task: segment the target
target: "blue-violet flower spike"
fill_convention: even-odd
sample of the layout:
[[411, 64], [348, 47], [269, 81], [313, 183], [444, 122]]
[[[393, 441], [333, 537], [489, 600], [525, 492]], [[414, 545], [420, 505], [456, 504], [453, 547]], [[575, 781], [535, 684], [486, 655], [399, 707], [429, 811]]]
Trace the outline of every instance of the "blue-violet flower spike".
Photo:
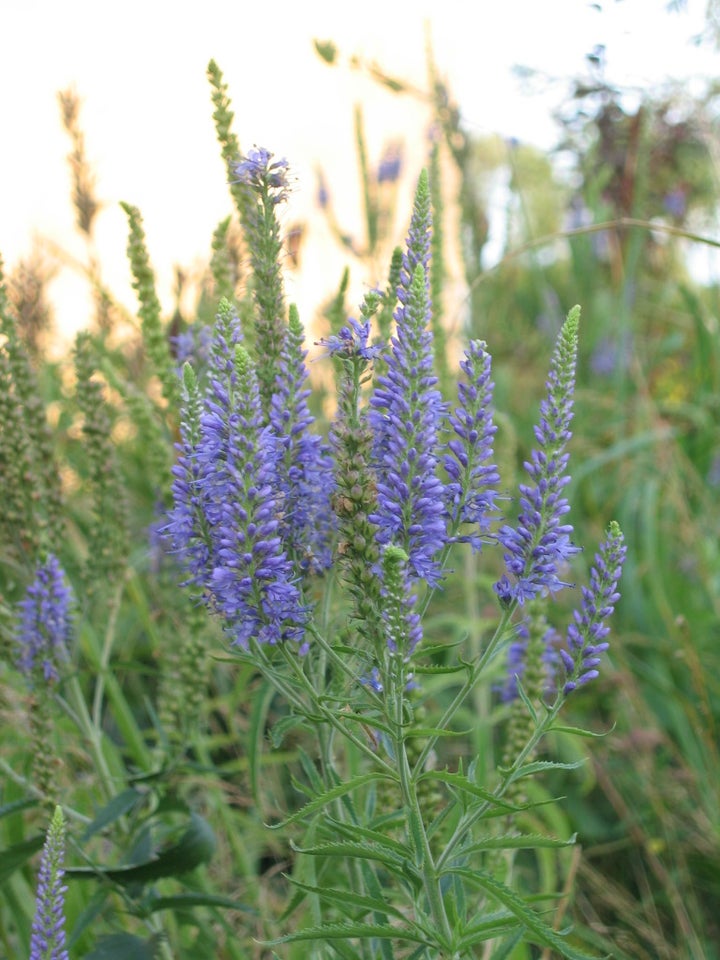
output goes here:
[[293, 639], [304, 649], [304, 630], [307, 614], [293, 579], [292, 565], [285, 553], [279, 532], [282, 497], [276, 486], [277, 463], [281, 452], [279, 441], [268, 427], [263, 427], [257, 379], [248, 353], [241, 344], [235, 347], [235, 373], [229, 384], [214, 380], [201, 422], [201, 436], [197, 451], [202, 486], [204, 514], [210, 533], [212, 573], [206, 586], [214, 600], [215, 607], [226, 619], [233, 642], [245, 648], [253, 638], [262, 643], [272, 644]]
[[62, 884], [65, 843], [65, 824], [61, 808], [56, 806], [44, 844], [37, 884], [35, 914], [32, 926], [30, 946], [30, 960], [68, 960], [69, 955], [65, 947], [64, 895], [68, 887]]
[[[201, 438], [201, 421], [206, 401], [201, 392], [196, 373], [187, 361], [182, 368], [182, 400], [180, 430], [180, 443], [176, 444], [178, 459], [172, 469], [173, 477], [172, 489], [173, 505], [168, 514], [168, 522], [162, 531], [169, 541], [173, 552], [190, 575], [186, 583], [206, 585], [212, 569], [211, 556], [211, 539], [204, 508], [204, 488], [201, 465], [197, 456]], [[215, 332], [210, 352], [210, 380], [219, 390], [221, 382], [231, 382], [234, 375], [234, 347], [241, 337], [238, 317], [224, 299], [220, 305]]]
[[423, 579], [433, 586], [439, 582], [440, 571], [437, 554], [447, 542], [445, 516], [445, 489], [438, 475], [438, 436], [445, 410], [440, 392], [436, 388], [437, 379], [433, 374], [432, 334], [426, 328], [429, 312], [424, 268], [417, 264], [407, 303], [396, 312], [397, 329], [387, 361], [387, 374], [378, 377], [377, 386], [370, 400], [370, 421], [375, 437], [374, 452], [377, 464], [377, 510], [369, 519], [378, 526], [378, 542], [382, 544], [395, 543], [407, 551], [411, 579]]
[[449, 478], [446, 491], [449, 525], [451, 530], [458, 530], [461, 524], [471, 524], [476, 528], [475, 532], [455, 537], [457, 541], [470, 543], [473, 550], [479, 550], [491, 524], [497, 493], [493, 486], [499, 482], [499, 474], [496, 466], [490, 462], [493, 454], [493, 438], [497, 428], [493, 425], [492, 412], [493, 384], [491, 378], [491, 358], [483, 341], [475, 340], [471, 342], [460, 365], [468, 380], [458, 384], [458, 406], [450, 417], [450, 423], [456, 436], [448, 441], [448, 452], [444, 458], [444, 465]]
[[606, 621], [612, 614], [620, 595], [617, 588], [626, 554], [624, 539], [618, 523], [611, 522], [604, 540], [595, 559], [595, 566], [591, 569], [590, 587], [582, 587], [582, 601], [580, 609], [575, 611], [567, 632], [567, 649], [559, 650], [568, 677], [562, 691], [566, 694], [597, 677], [600, 654], [610, 646], [605, 639], [610, 631]]
[[396, 333], [385, 359], [387, 372], [377, 378], [377, 385], [370, 401], [370, 422], [374, 435], [374, 456], [377, 473], [377, 512], [369, 517], [378, 527], [378, 542], [384, 545], [392, 542], [406, 549], [411, 579], [424, 579], [432, 587], [439, 582], [440, 570], [437, 555], [447, 541], [444, 486], [438, 476], [438, 437], [446, 412], [433, 370], [433, 337], [429, 328], [431, 309], [427, 271], [430, 247], [430, 195], [427, 174], [424, 170], [419, 178], [397, 295], [400, 302], [395, 314]]
[[539, 446], [532, 451], [530, 462], [525, 462], [524, 467], [532, 483], [520, 485], [520, 513], [516, 528], [504, 525], [498, 533], [498, 539], [505, 548], [505, 562], [512, 579], [506, 575], [494, 586], [502, 604], [507, 606], [514, 600], [521, 604], [537, 596], [556, 591], [567, 585], [559, 576], [562, 565], [580, 549], [570, 542], [571, 525], [562, 523], [562, 519], [569, 510], [569, 503], [562, 493], [570, 478], [565, 472], [568, 460], [565, 448], [571, 436], [570, 429], [577, 349], [580, 308], [574, 306], [560, 332], [551, 363], [547, 384], [547, 398], [541, 402], [541, 421], [534, 431]]
[[34, 581], [27, 589], [25, 597], [19, 604], [19, 622], [16, 628], [17, 665], [30, 681], [39, 670], [45, 682], [59, 680], [59, 668], [68, 660], [72, 628], [71, 613], [72, 593], [65, 580], [63, 571], [56, 557], [50, 553], [44, 563], [37, 568]]
[[314, 419], [306, 403], [311, 391], [306, 387], [307, 373], [305, 362], [306, 352], [303, 348], [304, 332], [296, 308], [291, 304], [288, 325], [276, 380], [276, 390], [271, 399], [270, 425], [281, 443], [281, 454], [278, 464], [277, 486], [283, 495], [281, 535], [289, 555], [297, 559], [301, 568], [310, 572], [318, 572], [329, 567], [331, 562], [332, 513], [330, 503], [333, 490], [333, 463], [321, 437], [310, 432]]

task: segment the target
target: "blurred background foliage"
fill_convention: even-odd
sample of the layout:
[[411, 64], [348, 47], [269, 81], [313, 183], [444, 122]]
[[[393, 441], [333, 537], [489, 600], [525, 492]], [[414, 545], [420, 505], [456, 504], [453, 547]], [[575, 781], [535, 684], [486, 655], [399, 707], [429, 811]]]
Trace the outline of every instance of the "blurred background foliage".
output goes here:
[[[572, 866], [573, 893], [566, 910], [588, 944], [622, 958], [689, 960], [720, 957], [720, 764], [718, 732], [720, 721], [720, 284], [712, 268], [720, 197], [717, 153], [719, 83], [710, 79], [700, 96], [673, 82], [651, 91], [620, 89], [605, 80], [603, 48], [588, 52], [587, 72], [559, 94], [557, 149], [550, 155], [520, 141], [472, 135], [430, 55], [428, 87], [421, 91], [356, 58], [345, 65], [331, 41], [315, 47], [332, 68], [366, 70], [394, 96], [422, 97], [428, 108], [428, 165], [442, 176], [443, 194], [434, 197], [438, 231], [459, 256], [463, 298], [435, 297], [446, 345], [438, 359], [445, 389], [452, 393], [447, 357], [467, 336], [485, 339], [494, 358], [499, 458], [505, 488], [512, 491], [532, 441], [532, 425], [555, 335], [570, 305], [582, 304], [581, 349], [572, 450], [571, 520], [587, 566], [607, 520], [618, 519], [630, 548], [609, 656], [599, 680], [570, 701], [572, 721], [608, 735], [590, 744], [582, 774], [546, 783], [548, 796], [563, 796], [565, 816], [556, 829], [578, 832], [583, 853]], [[91, 327], [96, 379], [103, 383], [110, 448], [88, 446], [74, 380], [63, 363], [43, 358], [53, 322], [46, 288], [55, 266], [44, 250], [7, 270], [8, 297], [50, 424], [66, 514], [63, 555], [70, 572], [80, 577], [97, 518], [87, 506], [87, 485], [104, 488], [96, 473], [101, 456], [126, 502], [127, 602], [112, 608], [121, 640], [107, 685], [109, 733], [127, 746], [138, 769], [149, 764], [143, 731], [153, 723], [146, 692], [161, 684], [158, 666], [167, 654], [178, 677], [203, 630], [147, 542], [166, 463], [148, 464], [148, 448], [171, 444], [177, 425], [163, 410], [157, 378], [140, 348], [140, 324], [106, 290], [91, 238], [99, 204], [86, 158], [77, 102], [66, 92], [59, 101], [72, 146], [70, 161], [78, 228], [87, 239], [86, 275], [95, 293], [96, 313]], [[281, 915], [284, 891], [278, 880], [289, 851], [273, 846], [261, 824], [292, 804], [279, 750], [264, 771], [265, 808], [255, 807], [257, 745], [251, 742], [275, 708], [255, 677], [211, 668], [205, 713], [209, 734], [190, 795], [201, 788], [203, 764], [213, 763], [219, 781], [201, 802], [237, 838], [211, 869], [271, 915]], [[403, 175], [403, 144], [391, 143], [376, 165], [368, 155], [359, 108], [356, 128], [366, 236], [352, 239], [333, 216], [331, 190], [319, 170], [318, 205], [354, 269], [375, 277], [403, 233], [392, 234], [397, 191]], [[241, 312], [249, 308], [243, 285], [244, 244], [235, 218], [217, 226], [193, 315], [180, 310], [189, 271], [177, 268], [177, 306], [162, 324], [173, 354], [181, 335], [192, 338], [214, 315], [219, 295], [236, 295]], [[480, 630], [479, 588], [492, 580], [471, 565], [459, 569], [430, 613], [455, 636]], [[4, 620], [26, 577], [27, 545], [50, 536], [52, 516], [31, 529], [14, 526], [3, 544], [1, 612]], [[345, 303], [346, 275], [323, 308], [314, 332], [321, 335], [356, 309]], [[81, 638], [88, 662], [102, 665], [102, 614], [94, 637], [88, 627]], [[234, 932], [213, 930], [215, 956], [245, 956], [232, 947]], [[8, 688], [0, 705], [5, 729], [11, 729], [18, 693]], [[13, 879], [10, 904], [29, 896], [29, 877]], [[706, 42], [717, 42], [718, 6], [709, 4]], [[226, 160], [239, 147], [215, 116]], [[214, 78], [216, 112], [227, 109], [219, 73]], [[555, 749], [574, 757], [579, 745], [559, 742]], [[197, 949], [211, 942], [202, 926], [195, 933]], [[81, 897], [72, 891], [68, 910], [80, 913]], [[525, 72], [529, 90], [539, 78]]]

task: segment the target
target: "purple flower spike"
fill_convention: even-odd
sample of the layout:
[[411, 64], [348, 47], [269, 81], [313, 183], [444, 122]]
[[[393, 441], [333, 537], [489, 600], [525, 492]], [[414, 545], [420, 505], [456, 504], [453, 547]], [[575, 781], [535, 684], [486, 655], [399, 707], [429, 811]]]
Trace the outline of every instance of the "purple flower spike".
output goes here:
[[396, 543], [407, 552], [411, 579], [424, 579], [432, 587], [439, 582], [440, 570], [437, 555], [447, 541], [445, 518], [445, 489], [438, 475], [438, 434], [445, 415], [445, 407], [433, 371], [432, 333], [427, 329], [430, 319], [429, 290], [425, 267], [429, 257], [429, 189], [427, 176], [424, 172], [419, 180], [398, 293], [400, 304], [395, 314], [396, 332], [386, 359], [387, 373], [377, 378], [377, 386], [370, 400], [370, 421], [374, 434], [374, 455], [377, 466], [377, 510], [369, 519], [378, 526], [377, 540], [381, 544]]
[[38, 567], [34, 581], [27, 589], [25, 598], [19, 604], [20, 618], [16, 630], [16, 638], [18, 651], [17, 662], [18, 668], [31, 680], [40, 671], [45, 682], [57, 681], [59, 677], [59, 667], [68, 660], [72, 626], [70, 611], [72, 603], [72, 593], [65, 581], [63, 571], [56, 557], [50, 554], [44, 564]]
[[280, 533], [283, 494], [278, 486], [278, 468], [282, 453], [282, 443], [269, 426], [263, 426], [257, 378], [247, 351], [238, 342], [237, 320], [229, 304], [221, 305], [211, 357], [210, 382], [206, 396], [202, 396], [190, 366], [185, 366], [185, 402], [183, 412], [182, 443], [173, 486], [174, 503], [165, 532], [181, 562], [190, 573], [190, 581], [201, 587], [208, 602], [223, 616], [234, 643], [246, 648], [251, 639], [270, 644], [292, 639], [303, 646], [307, 611], [302, 605], [299, 588], [294, 584], [292, 565], [285, 552]]
[[[173, 478], [172, 491], [174, 504], [168, 515], [168, 522], [162, 531], [169, 541], [172, 549], [190, 575], [187, 583], [206, 584], [211, 572], [211, 541], [205, 513], [205, 496], [206, 488], [203, 484], [202, 468], [198, 458], [201, 434], [200, 422], [208, 399], [203, 399], [195, 372], [189, 363], [185, 363], [182, 370], [183, 388], [183, 401], [181, 414], [180, 443], [176, 445], [179, 454], [177, 462], [172, 468]], [[224, 298], [219, 306], [213, 340], [209, 351], [210, 377], [216, 394], [228, 399], [228, 385], [232, 384], [234, 376], [234, 349], [241, 340], [240, 322], [232, 305]], [[218, 416], [222, 418], [222, 403], [217, 409]]]
[[516, 527], [505, 526], [498, 532], [498, 539], [506, 549], [505, 558], [507, 568], [512, 577], [504, 576], [494, 587], [502, 603], [507, 606], [514, 600], [520, 604], [568, 585], [559, 575], [562, 565], [580, 549], [570, 542], [571, 525], [562, 523], [562, 519], [569, 510], [569, 503], [561, 492], [571, 479], [565, 472], [568, 460], [565, 448], [571, 436], [570, 431], [580, 309], [576, 307], [571, 310], [558, 338], [547, 383], [547, 399], [541, 403], [541, 422], [534, 430], [539, 447], [532, 451], [531, 460], [523, 465], [533, 484], [520, 484], [520, 513]]
[[30, 947], [30, 960], [68, 960], [69, 955], [65, 947], [65, 936], [64, 897], [67, 887], [62, 883], [65, 840], [65, 825], [61, 808], [56, 806], [43, 849], [36, 893], [36, 909], [32, 927]]
[[491, 358], [483, 341], [471, 341], [460, 366], [467, 376], [467, 382], [458, 384], [459, 405], [449, 419], [456, 435], [447, 445], [450, 452], [444, 456], [444, 465], [450, 480], [446, 487], [448, 514], [451, 530], [457, 530], [461, 524], [471, 524], [477, 527], [477, 532], [456, 537], [456, 541], [470, 543], [473, 550], [481, 549], [484, 534], [488, 532], [495, 507], [496, 491], [492, 488], [500, 480], [497, 467], [489, 461], [493, 454], [493, 439], [496, 429], [492, 420], [492, 401]]
[[301, 569], [316, 573], [328, 568], [331, 562], [330, 542], [332, 530], [330, 501], [334, 486], [332, 461], [321, 437], [310, 432], [314, 419], [306, 403], [311, 390], [306, 388], [307, 372], [305, 362], [306, 352], [303, 348], [304, 332], [295, 307], [291, 306], [288, 326], [276, 381], [277, 388], [271, 400], [270, 423], [272, 429], [281, 442], [282, 452], [278, 465], [277, 484], [283, 496], [281, 534], [289, 555], [298, 559]]
[[438, 583], [440, 572], [436, 556], [446, 543], [445, 490], [437, 474], [438, 431], [445, 411], [440, 392], [434, 387], [438, 380], [432, 373], [432, 335], [425, 329], [426, 307], [424, 269], [417, 265], [407, 305], [398, 311], [396, 336], [392, 342], [392, 352], [387, 359], [387, 374], [378, 378], [378, 385], [371, 399], [370, 421], [374, 431], [378, 473], [377, 493], [378, 509], [369, 519], [378, 526], [378, 540], [381, 544], [396, 543], [407, 551], [411, 576], [434, 585]]
[[377, 183], [394, 183], [399, 179], [402, 167], [403, 153], [401, 143], [393, 143], [388, 145], [385, 149], [378, 168], [377, 175]]
[[257, 380], [247, 351], [239, 344], [236, 351], [235, 375], [229, 385], [214, 380], [200, 425], [201, 436], [196, 454], [199, 465], [203, 512], [209, 535], [211, 573], [205, 585], [213, 598], [215, 607], [226, 619], [233, 642], [245, 648], [253, 637], [261, 643], [274, 644], [287, 639], [303, 643], [307, 611], [302, 607], [299, 590], [292, 581], [292, 566], [284, 551], [280, 535], [281, 495], [274, 484], [281, 445], [269, 428], [261, 426], [261, 411]]
[[597, 677], [600, 655], [610, 646], [606, 640], [609, 630], [606, 621], [612, 614], [620, 595], [617, 588], [626, 554], [623, 535], [617, 523], [612, 521], [608, 528], [607, 535], [595, 559], [595, 566], [591, 569], [590, 586], [581, 588], [583, 598], [580, 610], [573, 611], [574, 622], [569, 625], [567, 633], [567, 648], [559, 651], [568, 677], [562, 692], [566, 694]]

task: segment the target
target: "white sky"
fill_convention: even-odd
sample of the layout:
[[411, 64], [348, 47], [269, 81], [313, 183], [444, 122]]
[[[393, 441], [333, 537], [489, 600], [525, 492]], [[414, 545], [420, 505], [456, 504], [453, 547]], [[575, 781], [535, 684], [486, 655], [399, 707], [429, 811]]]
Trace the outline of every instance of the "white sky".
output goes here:
[[[343, 53], [375, 60], [391, 74], [425, 85], [425, 25], [429, 23], [436, 61], [471, 129], [479, 134], [495, 132], [550, 147], [556, 134], [548, 113], [559, 91], [549, 101], [523, 95], [510, 70], [515, 63], [538, 68], [560, 78], [584, 72], [586, 55], [597, 42], [607, 44], [607, 76], [618, 83], [648, 85], [665, 76], [717, 76], [717, 53], [688, 45], [688, 38], [702, 30], [705, 0], [689, 0], [687, 13], [666, 15], [664, 0], [603, 0], [601, 12], [584, 0], [298, 0], [263, 4], [236, 0], [122, 0], [0, 0], [0, 252], [8, 266], [28, 252], [32, 236], [39, 233], [81, 258], [84, 248], [74, 231], [67, 163], [69, 141], [61, 127], [56, 93], [72, 85], [80, 95], [87, 151], [98, 177], [98, 194], [106, 205], [96, 225], [105, 279], [129, 307], [134, 305], [125, 255], [126, 221], [117, 201], [126, 200], [141, 208], [164, 309], [171, 310], [172, 264], [189, 265], [208, 255], [212, 230], [231, 210], [212, 122], [206, 63], [214, 57], [229, 84], [241, 145], [263, 145], [289, 160], [297, 180], [286, 217], [291, 221], [316, 217], [314, 163], [323, 163], [342, 219], [356, 230], [359, 211], [352, 114], [354, 103], [363, 102], [372, 161], [378, 159], [385, 140], [402, 136], [408, 145], [408, 196], [424, 156], [425, 112], [406, 98], [394, 97], [367, 78], [344, 68], [327, 68], [312, 51], [312, 38], [332, 39]], [[338, 281], [344, 256], [328, 248], [313, 262], [313, 233], [323, 229], [311, 223], [302, 276], [287, 293], [300, 303], [302, 318]], [[66, 269], [52, 287], [59, 325], [68, 330], [84, 326], [89, 318], [85, 283]]]

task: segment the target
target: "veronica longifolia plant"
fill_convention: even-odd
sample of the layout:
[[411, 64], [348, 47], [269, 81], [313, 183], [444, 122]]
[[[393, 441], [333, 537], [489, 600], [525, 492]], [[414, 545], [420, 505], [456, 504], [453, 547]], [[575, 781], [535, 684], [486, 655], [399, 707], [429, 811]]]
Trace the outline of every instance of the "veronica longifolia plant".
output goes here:
[[[261, 352], [251, 354], [230, 303], [220, 305], [206, 381], [185, 364], [182, 430], [167, 535], [191, 586], [223, 623], [234, 655], [259, 670], [282, 696], [289, 711], [268, 733], [276, 747], [290, 728], [301, 726], [315, 742], [299, 752], [294, 786], [306, 797], [281, 825], [293, 841], [294, 932], [271, 942], [314, 941], [312, 956], [454, 958], [508, 954], [523, 938], [568, 958], [584, 956], [524, 896], [542, 891], [512, 885], [512, 853], [521, 846], [564, 847], [572, 839], [523, 835], [521, 818], [528, 805], [515, 786], [541, 766], [530, 762], [568, 696], [597, 675], [624, 556], [622, 534], [612, 522], [565, 638], [535, 611], [549, 595], [567, 587], [573, 546], [565, 495], [580, 310], [574, 307], [559, 334], [515, 523], [498, 516], [499, 473], [493, 461], [492, 370], [486, 343], [473, 340], [464, 352], [455, 402], [442, 399], [435, 374], [428, 276], [431, 222], [428, 176], [420, 176], [396, 297], [393, 335], [388, 343], [372, 342], [371, 330], [386, 295], [370, 293], [354, 319], [320, 343], [337, 367], [338, 402], [326, 443], [310, 415], [302, 326], [293, 307], [286, 317], [280, 270], [277, 209], [288, 197], [287, 163], [258, 148], [235, 167], [247, 200], [257, 326], [248, 338]], [[498, 619], [470, 661], [423, 618], [436, 591], [442, 589], [462, 545], [476, 553], [500, 545], [507, 571], [496, 584]], [[513, 725], [513, 748], [499, 768], [459, 762], [447, 745], [475, 688], [490, 681], [487, 668], [512, 645], [512, 689], [522, 716]], [[537, 631], [552, 654], [544, 675], [524, 662]]]

